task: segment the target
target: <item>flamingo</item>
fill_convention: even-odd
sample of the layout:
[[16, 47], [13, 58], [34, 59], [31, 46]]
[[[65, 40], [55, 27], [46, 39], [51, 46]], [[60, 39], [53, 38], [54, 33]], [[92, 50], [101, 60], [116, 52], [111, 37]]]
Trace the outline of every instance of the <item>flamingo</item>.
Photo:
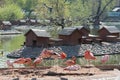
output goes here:
[[33, 66], [32, 59], [30, 58], [25, 58], [25, 60], [23, 64], [24, 64], [31, 67]]
[[[58, 59], [65, 59], [67, 56], [62, 50], [59, 46], [58, 48], [54, 48], [53, 51], [52, 55], [51, 53], [51, 58], [55, 59], [56, 62], [58, 62]], [[56, 67], [56, 72], [57, 70], [57, 65]]]
[[25, 58], [20, 58], [16, 59], [13, 63], [22, 64], [25, 62]]
[[13, 64], [25, 64], [31, 66], [32, 65], [32, 61], [31, 58], [17, 58], [19, 59], [14, 60], [16, 61], [10, 62], [10, 60], [7, 60], [7, 65], [13, 67], [14, 67]]
[[75, 56], [72, 56], [72, 58], [63, 63], [67, 65], [66, 69], [65, 67], [64, 70], [69, 70], [70, 72], [73, 68], [73, 67], [76, 63], [76, 57]]
[[53, 52], [53, 50], [51, 50], [43, 49], [39, 57], [46, 58], [52, 57], [51, 56], [51, 55]]
[[73, 56], [72, 59], [68, 60], [63, 64], [66, 64], [67, 66], [71, 66], [76, 64], [76, 58], [77, 57]]
[[[89, 65], [90, 68], [90, 61], [91, 60], [95, 60], [97, 58], [92, 54], [94, 53], [92, 53], [88, 50], [86, 50], [84, 54], [84, 58], [88, 61]], [[89, 68], [89, 73], [90, 71], [90, 70]]]
[[10, 68], [14, 68], [13, 64], [14, 63], [9, 60], [6, 61], [8, 67]]
[[11, 68], [12, 74], [13, 76], [14, 74], [14, 69], [13, 71], [14, 65], [13, 67], [13, 62], [12, 62], [9, 60], [6, 61], [8, 68]]
[[43, 58], [38, 57], [34, 60], [33, 65], [35, 68], [36, 66], [36, 65], [41, 63]]
[[84, 54], [84, 57], [87, 61], [88, 59], [89, 66], [90, 68], [90, 60], [95, 60], [97, 58], [92, 54], [94, 53], [92, 53], [88, 50], [86, 50]]
[[97, 58], [92, 54], [94, 53], [92, 53], [88, 50], [86, 50], [84, 54], [85, 59], [88, 60], [95, 60]]
[[101, 61], [102, 63], [106, 63], [109, 59], [109, 55], [105, 54], [107, 55], [102, 56]]

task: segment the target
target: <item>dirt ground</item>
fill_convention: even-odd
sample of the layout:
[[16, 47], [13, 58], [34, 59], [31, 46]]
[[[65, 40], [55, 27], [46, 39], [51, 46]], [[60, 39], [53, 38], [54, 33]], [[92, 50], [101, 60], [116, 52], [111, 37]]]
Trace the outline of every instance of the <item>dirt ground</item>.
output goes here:
[[120, 71], [119, 69], [115, 69], [115, 68], [111, 70], [101, 70], [101, 69], [94, 66], [90, 67], [85, 67], [87, 66], [82, 67], [78, 70], [76, 71], [72, 71], [64, 70], [64, 68], [62, 67], [56, 66], [52, 66], [54, 67], [41, 67], [33, 69], [34, 68], [18, 68], [20, 69], [16, 68], [17, 69], [4, 68], [0, 69], [0, 80], [120, 80]]

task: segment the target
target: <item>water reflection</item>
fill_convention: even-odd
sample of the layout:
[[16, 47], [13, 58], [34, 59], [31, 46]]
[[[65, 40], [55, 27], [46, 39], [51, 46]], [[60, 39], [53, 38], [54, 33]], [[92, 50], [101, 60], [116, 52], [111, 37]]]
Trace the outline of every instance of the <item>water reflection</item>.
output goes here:
[[24, 41], [24, 37], [22, 33], [21, 35], [0, 35], [0, 51], [12, 51], [16, 49], [20, 48]]
[[22, 45], [24, 41], [24, 37], [23, 34], [18, 34], [20, 35], [0, 35], [0, 52], [3, 51], [3, 55], [0, 54], [0, 68], [6, 68], [7, 66], [6, 62], [7, 60], [14, 61], [14, 59], [11, 59], [6, 57], [7, 55], [8, 54], [13, 51], [20, 48], [21, 46], [22, 48], [21, 44]]
[[[8, 67], [6, 63], [7, 60], [9, 60], [13, 62], [15, 59], [8, 58], [6, 57], [9, 52], [4, 52], [4, 54], [2, 55], [0, 55], [0, 68], [7, 68]], [[17, 68], [17, 67], [21, 67], [17, 64], [13, 65]], [[25, 65], [20, 66], [23, 67]]]

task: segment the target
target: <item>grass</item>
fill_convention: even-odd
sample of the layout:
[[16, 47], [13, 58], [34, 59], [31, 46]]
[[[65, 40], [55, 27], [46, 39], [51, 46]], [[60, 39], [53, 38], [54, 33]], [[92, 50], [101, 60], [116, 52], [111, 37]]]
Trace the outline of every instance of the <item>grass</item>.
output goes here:
[[[90, 63], [96, 66], [103, 65], [120, 65], [120, 54], [116, 54], [114, 55], [110, 55], [110, 57], [108, 61], [106, 63], [102, 64], [101, 61], [101, 57], [103, 56], [96, 56], [97, 59], [95, 60], [91, 60]], [[50, 60], [46, 59], [44, 60], [43, 61], [40, 65], [37, 66], [43, 66], [48, 67], [56, 65], [63, 66], [65, 66], [64, 62], [69, 59], [63, 59], [65, 60], [57, 59], [59, 60], [55, 59], [57, 60], [49, 59]], [[81, 58], [77, 58], [76, 63], [82, 66], [84, 66], [88, 64], [86, 60], [83, 58], [85, 57]]]

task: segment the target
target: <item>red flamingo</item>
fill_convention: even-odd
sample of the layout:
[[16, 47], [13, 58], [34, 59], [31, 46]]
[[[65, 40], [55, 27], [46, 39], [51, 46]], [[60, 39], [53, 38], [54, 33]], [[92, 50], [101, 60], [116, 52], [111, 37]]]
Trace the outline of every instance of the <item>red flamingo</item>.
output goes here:
[[102, 63], [106, 63], [109, 59], [109, 55], [105, 54], [107, 55], [102, 56], [101, 61]]
[[61, 59], [65, 59], [67, 56], [67, 54], [63, 52], [61, 52], [60, 55]]

